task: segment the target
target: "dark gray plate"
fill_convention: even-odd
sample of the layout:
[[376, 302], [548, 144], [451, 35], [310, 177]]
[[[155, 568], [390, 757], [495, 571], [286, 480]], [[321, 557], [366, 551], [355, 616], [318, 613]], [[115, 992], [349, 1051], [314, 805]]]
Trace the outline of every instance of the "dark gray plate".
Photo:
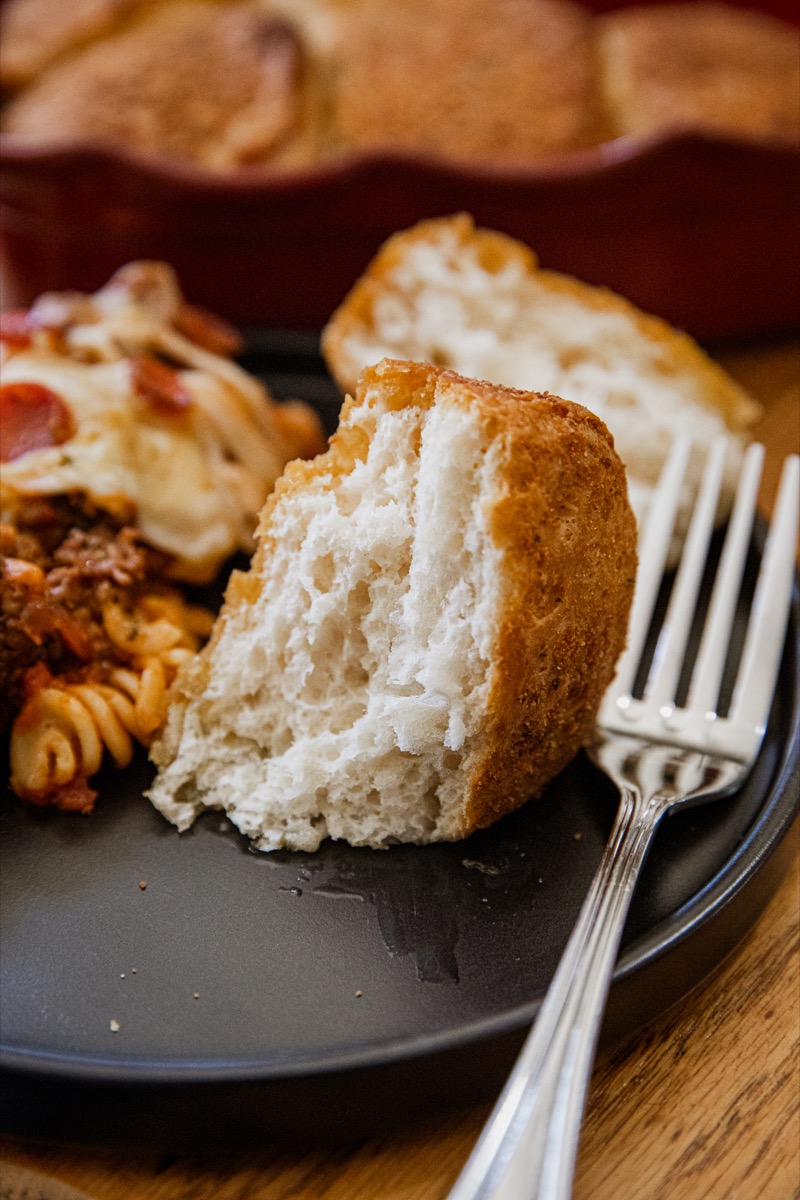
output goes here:
[[[317, 854], [255, 854], [220, 815], [209, 814], [181, 836], [141, 797], [151, 772], [142, 755], [129, 771], [102, 774], [97, 810], [89, 819], [27, 808], [9, 794], [2, 802], [2, 951], [0, 955], [4, 1129], [15, 1133], [173, 1149], [244, 1144], [279, 1138], [353, 1137], [441, 1108], [488, 1098], [498, 1089], [549, 982], [601, 854], [614, 812], [614, 789], [580, 756], [537, 802], [463, 843], [375, 852], [329, 842]], [[611, 992], [604, 1037], [611, 1040], [636, 1028], [697, 984], [732, 949], [760, 913], [781, 878], [791, 848], [786, 833], [798, 809], [798, 615], [796, 603], [775, 709], [756, 770], [735, 797], [670, 817], [659, 831], [633, 903]]]

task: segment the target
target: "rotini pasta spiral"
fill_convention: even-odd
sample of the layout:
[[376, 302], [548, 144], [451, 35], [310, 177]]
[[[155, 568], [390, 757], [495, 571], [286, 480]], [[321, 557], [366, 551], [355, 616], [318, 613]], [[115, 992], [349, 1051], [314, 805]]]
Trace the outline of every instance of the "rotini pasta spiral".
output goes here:
[[166, 592], [143, 595], [130, 608], [117, 601], [108, 601], [102, 608], [103, 626], [120, 664], [109, 668], [103, 678], [97, 678], [96, 666], [83, 678], [53, 678], [45, 674], [46, 684], [35, 688], [13, 722], [10, 745], [11, 785], [16, 794], [33, 803], [90, 812], [95, 797], [86, 781], [99, 770], [106, 750], [118, 767], [125, 767], [132, 758], [135, 741], [147, 746], [165, 722], [168, 689], [181, 662], [192, 656], [210, 630], [213, 616], [205, 610], [186, 604], [178, 594]]
[[33, 803], [90, 811], [94, 797], [87, 783], [106, 756], [124, 767], [138, 742], [148, 746], [165, 721], [168, 691], [177, 670], [210, 632], [211, 614], [186, 602], [180, 585], [212, 585], [233, 553], [251, 551], [259, 510], [289, 460], [324, 452], [327, 438], [317, 413], [301, 401], [276, 405], [262, 383], [234, 360], [243, 340], [224, 320], [186, 302], [174, 271], [167, 263], [144, 261], [124, 265], [105, 286], [91, 295], [73, 291], [41, 295], [28, 310], [4, 314], [0, 326], [0, 428], [0, 734], [11, 728], [12, 788]]

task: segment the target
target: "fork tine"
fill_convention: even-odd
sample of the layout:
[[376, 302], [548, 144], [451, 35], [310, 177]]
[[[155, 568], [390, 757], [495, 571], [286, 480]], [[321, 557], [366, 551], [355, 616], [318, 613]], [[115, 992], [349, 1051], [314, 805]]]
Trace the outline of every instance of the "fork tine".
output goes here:
[[687, 469], [691, 448], [691, 437], [681, 436], [675, 442], [663, 469], [650, 505], [648, 518], [641, 538], [636, 586], [629, 625], [627, 646], [621, 658], [612, 688], [616, 697], [630, 695], [652, 618], [653, 610], [662, 580], [680, 500], [681, 486]]
[[765, 547], [744, 648], [729, 715], [742, 724], [751, 725], [761, 735], [765, 729], [774, 690], [785, 635], [786, 619], [791, 597], [798, 532], [798, 510], [800, 506], [800, 457], [792, 455], [784, 463], [774, 517]]
[[727, 437], [719, 437], [712, 444], [687, 536], [676, 580], [654, 654], [645, 695], [654, 705], [672, 707], [689, 636], [695, 614], [697, 598], [702, 581], [715, 518], [729, 441]]
[[686, 703], [687, 708], [705, 713], [715, 712], [729, 644], [732, 625], [742, 580], [750, 539], [764, 457], [764, 446], [754, 442], [746, 449], [732, 513], [719, 565]]

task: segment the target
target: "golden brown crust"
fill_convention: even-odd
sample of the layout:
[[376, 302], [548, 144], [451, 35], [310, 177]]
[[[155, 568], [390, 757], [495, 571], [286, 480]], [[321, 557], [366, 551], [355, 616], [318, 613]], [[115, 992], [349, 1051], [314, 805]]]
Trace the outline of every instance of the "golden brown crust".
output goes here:
[[150, 0], [5, 0], [0, 9], [0, 31], [2, 39], [2, 52], [0, 56], [0, 82], [3, 87], [16, 88], [29, 82], [58, 57], [116, 29], [123, 21], [145, 5]]
[[191, 159], [217, 170], [286, 154], [298, 156], [298, 142], [307, 137], [302, 55], [298, 35], [288, 23], [266, 15], [257, 4], [249, 2], [218, 6], [194, 1], [154, 10], [148, 20], [79, 52], [53, 68], [11, 102], [4, 115], [5, 130], [45, 142], [64, 138], [99, 139], [128, 146], [140, 152], [172, 155]]
[[620, 133], [640, 136], [666, 129], [683, 128], [715, 131], [737, 135], [800, 137], [800, 51], [797, 30], [765, 13], [754, 12], [714, 3], [683, 4], [624, 9], [601, 17], [597, 26], [598, 49], [607, 104]]
[[[326, 453], [315, 460], [290, 464], [263, 509], [258, 550], [249, 576], [234, 575], [211, 644], [180, 678], [175, 700], [199, 697], [208, 682], [208, 655], [234, 610], [254, 603], [272, 544], [272, 512], [289, 497], [310, 488], [327, 488], [367, 453], [371, 408], [379, 403], [382, 409], [427, 408], [441, 401], [468, 408], [482, 428], [484, 448], [499, 447], [498, 488], [491, 507], [490, 530], [496, 546], [504, 552], [501, 609], [493, 656], [486, 723], [465, 788], [461, 837], [493, 822], [537, 793], [571, 760], [590, 735], [598, 707], [624, 643], [636, 569], [636, 529], [628, 500], [624, 471], [605, 424], [583, 407], [551, 396], [523, 392], [461, 377], [454, 372], [424, 364], [386, 360], [363, 372], [355, 397], [346, 398], [341, 424]], [[180, 737], [177, 711], [172, 729], [154, 754], [162, 767], [173, 760]], [[360, 424], [350, 423], [356, 408], [361, 409]]]
[[464, 0], [456, 6], [449, 0], [371, 0], [356, 7], [340, 45], [333, 107], [334, 141], [346, 148], [379, 148], [387, 146], [448, 157], [489, 161], [523, 161], [535, 155], [586, 145], [601, 140], [600, 117], [596, 99], [588, 12], [569, 0]]
[[[4, 0], [0, 11], [3, 33], [0, 80], [6, 90], [22, 89], [10, 106], [4, 127], [32, 141], [103, 139], [148, 153], [193, 159], [220, 171], [253, 161], [284, 167], [309, 164], [351, 150], [403, 152], [484, 164], [522, 164], [626, 135], [637, 137], [687, 127], [743, 137], [800, 138], [800, 71], [796, 28], [767, 15], [721, 4], [649, 5], [599, 16], [571, 0], [257, 0]], [[186, 22], [206, 26], [206, 40], [177, 32]], [[250, 9], [247, 19], [231, 14]]]
[[624, 646], [636, 572], [636, 523], [628, 501], [624, 470], [606, 425], [583, 406], [552, 396], [466, 379], [447, 369], [386, 360], [363, 373], [358, 393], [377, 383], [391, 388], [398, 408], [416, 395], [426, 408], [442, 396], [476, 413], [482, 427], [484, 447], [502, 447], [497, 473], [502, 481], [491, 508], [490, 531], [495, 545], [504, 552], [501, 611], [492, 664], [486, 728], [480, 741], [480, 753], [466, 782], [462, 836], [487, 826], [540, 792], [590, 738], [601, 699], [613, 677], [616, 662]]
[[504, 597], [499, 637], [495, 649], [488, 724], [480, 758], [473, 771], [464, 814], [464, 834], [492, 823], [537, 793], [566, 766], [592, 734], [600, 701], [613, 677], [616, 661], [624, 646], [636, 571], [636, 526], [628, 500], [624, 471], [607, 428], [585, 408], [557, 398], [492, 389], [496, 395], [482, 406], [488, 437], [502, 439], [504, 456], [502, 471], [506, 484], [492, 511], [492, 532], [496, 544], [504, 550]]
[[370, 334], [380, 341], [380, 333], [375, 327], [375, 307], [377, 299], [399, 289], [393, 277], [397, 268], [416, 244], [454, 243], [456, 252], [474, 254], [484, 270], [494, 274], [513, 262], [529, 277], [553, 294], [567, 294], [589, 311], [620, 313], [631, 320], [637, 333], [663, 348], [665, 370], [693, 372], [698, 382], [698, 392], [707, 406], [720, 412], [732, 432], [750, 429], [761, 409], [717, 364], [701, 351], [692, 338], [657, 317], [641, 312], [633, 304], [608, 289], [586, 284], [569, 276], [539, 268], [534, 254], [522, 243], [505, 235], [476, 227], [471, 217], [463, 213], [449, 217], [426, 220], [389, 238], [329, 320], [322, 336], [322, 348], [328, 366], [343, 391], [351, 390], [363, 364], [350, 352], [350, 343]]

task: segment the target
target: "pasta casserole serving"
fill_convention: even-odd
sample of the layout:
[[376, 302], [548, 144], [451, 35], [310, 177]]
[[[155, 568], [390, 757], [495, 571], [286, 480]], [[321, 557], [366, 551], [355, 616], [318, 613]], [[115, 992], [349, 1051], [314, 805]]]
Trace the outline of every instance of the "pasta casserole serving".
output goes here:
[[219, 318], [185, 302], [172, 269], [163, 263], [141, 262], [126, 265], [97, 294], [44, 294], [27, 311], [7, 312], [0, 319], [2, 382], [0, 386], [0, 505], [0, 728], [10, 728], [11, 788], [26, 801], [73, 811], [90, 812], [97, 793], [88, 785], [107, 752], [119, 767], [128, 764], [136, 741], [147, 746], [164, 721], [167, 689], [180, 662], [196, 651], [211, 629], [212, 613], [189, 602], [182, 585], [211, 583], [232, 553], [250, 550], [258, 512], [288, 460], [317, 454], [326, 443], [314, 410], [299, 402], [273, 403], [263, 386], [234, 361], [239, 335]]

